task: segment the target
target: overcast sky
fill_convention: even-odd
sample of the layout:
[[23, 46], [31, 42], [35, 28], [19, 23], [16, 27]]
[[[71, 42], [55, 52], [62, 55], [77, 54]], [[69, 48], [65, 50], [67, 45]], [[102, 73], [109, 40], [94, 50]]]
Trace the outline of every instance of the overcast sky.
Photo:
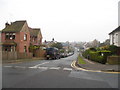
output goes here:
[[118, 1], [120, 0], [0, 0], [0, 27], [1, 31], [5, 26], [5, 24], [8, 20], [8, 22], [13, 22], [17, 20], [27, 20], [28, 25], [32, 28], [41, 28], [41, 30], [43, 37], [43, 41], [46, 40], [52, 40], [53, 37], [57, 41], [91, 41], [95, 39], [96, 39], [102, 42], [109, 38], [108, 32], [109, 33], [113, 30], [118, 27]]

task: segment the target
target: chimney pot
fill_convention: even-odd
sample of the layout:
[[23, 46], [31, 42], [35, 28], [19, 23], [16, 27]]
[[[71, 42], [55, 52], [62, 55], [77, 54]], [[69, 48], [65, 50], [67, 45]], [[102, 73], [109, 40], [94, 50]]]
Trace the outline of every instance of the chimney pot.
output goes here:
[[6, 27], [9, 26], [9, 23], [7, 22], [5, 23]]

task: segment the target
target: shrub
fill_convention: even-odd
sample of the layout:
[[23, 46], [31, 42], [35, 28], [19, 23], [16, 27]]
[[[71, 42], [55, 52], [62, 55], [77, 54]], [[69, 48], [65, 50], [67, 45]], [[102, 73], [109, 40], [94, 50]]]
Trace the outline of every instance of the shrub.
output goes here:
[[102, 50], [108, 50], [109, 46], [110, 45], [106, 45], [99, 48]]
[[108, 49], [110, 52], [111, 50], [111, 54], [116, 55], [117, 55], [117, 51], [118, 47], [114, 45], [110, 45]]
[[30, 45], [29, 47], [29, 51], [32, 52], [35, 50], [40, 48], [40, 46]]
[[107, 62], [106, 61], [103, 56], [100, 56], [99, 52], [92, 52], [94, 51], [90, 52], [90, 60], [92, 60], [96, 62], [103, 63], [103, 64]]
[[97, 51], [96, 48], [90, 48], [89, 50], [93, 51]]
[[101, 63], [105, 64], [107, 61], [107, 57], [111, 55], [111, 51], [107, 50], [102, 50], [97, 52], [102, 56], [103, 53], [103, 59]]
[[62, 43], [58, 42], [57, 43], [53, 43], [51, 46], [51, 47], [55, 47], [59, 49], [62, 49], [63, 47]]
[[86, 58], [88, 58], [90, 50], [89, 49], [85, 51], [81, 54]]
[[[107, 62], [107, 56], [111, 55], [111, 51], [107, 50], [98, 51], [94, 51], [89, 49], [90, 50], [86, 50], [83, 54], [84, 57], [93, 61], [98, 62], [104, 64]], [[102, 55], [103, 52], [103, 57]]]

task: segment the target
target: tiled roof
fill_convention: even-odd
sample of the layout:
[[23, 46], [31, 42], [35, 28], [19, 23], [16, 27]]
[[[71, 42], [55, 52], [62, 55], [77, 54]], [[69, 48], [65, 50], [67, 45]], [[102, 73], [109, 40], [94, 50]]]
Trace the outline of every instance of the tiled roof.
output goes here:
[[109, 33], [109, 35], [115, 32], [116, 32], [120, 31], [120, 26], [114, 30], [113, 31]]
[[39, 32], [41, 35], [42, 36], [40, 29], [41, 28], [29, 28], [30, 32], [30, 35], [33, 36], [37, 36]]
[[25, 23], [27, 21], [16, 21], [12, 23], [11, 24], [6, 26], [2, 31], [3, 32], [20, 32], [20, 31]]

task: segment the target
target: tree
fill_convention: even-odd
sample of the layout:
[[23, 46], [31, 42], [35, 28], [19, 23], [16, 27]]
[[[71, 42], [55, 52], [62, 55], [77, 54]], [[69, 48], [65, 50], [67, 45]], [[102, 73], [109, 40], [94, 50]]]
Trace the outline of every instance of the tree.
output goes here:
[[63, 45], [61, 43], [57, 42], [58, 43], [54, 43], [50, 46], [53, 47], [55, 47], [59, 49], [62, 49], [63, 47]]
[[100, 47], [103, 46], [110, 45], [110, 39], [106, 39], [103, 43], [100, 43]]
[[96, 48], [90, 48], [91, 51], [97, 51]]
[[94, 47], [99, 47], [100, 42], [99, 41], [95, 39], [95, 41], [94, 39], [91, 43], [93, 48]]

